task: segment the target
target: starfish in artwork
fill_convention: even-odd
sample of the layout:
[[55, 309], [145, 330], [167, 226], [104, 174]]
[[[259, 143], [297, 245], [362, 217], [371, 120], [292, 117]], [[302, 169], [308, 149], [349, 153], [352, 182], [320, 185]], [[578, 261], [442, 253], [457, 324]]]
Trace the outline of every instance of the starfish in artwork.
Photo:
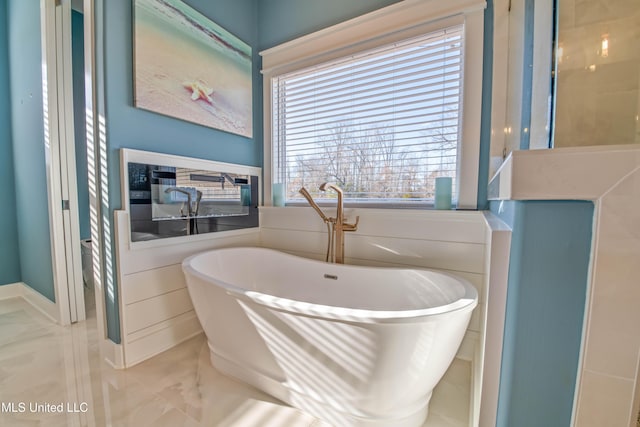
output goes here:
[[196, 80], [183, 82], [183, 86], [188, 90], [192, 92], [191, 99], [194, 101], [201, 99], [209, 103], [209, 104], [213, 104], [213, 100], [211, 97], [214, 91], [212, 88], [208, 87], [204, 81], [198, 79]]

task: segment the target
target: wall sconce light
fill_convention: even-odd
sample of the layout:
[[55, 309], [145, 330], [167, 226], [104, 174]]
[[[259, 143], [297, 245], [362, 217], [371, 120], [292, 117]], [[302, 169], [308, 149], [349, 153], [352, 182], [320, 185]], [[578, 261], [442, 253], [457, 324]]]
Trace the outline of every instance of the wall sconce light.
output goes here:
[[609, 37], [608, 33], [606, 33], [602, 35], [601, 44], [601, 49], [600, 53], [601, 57], [605, 58], [608, 57], [609, 45]]

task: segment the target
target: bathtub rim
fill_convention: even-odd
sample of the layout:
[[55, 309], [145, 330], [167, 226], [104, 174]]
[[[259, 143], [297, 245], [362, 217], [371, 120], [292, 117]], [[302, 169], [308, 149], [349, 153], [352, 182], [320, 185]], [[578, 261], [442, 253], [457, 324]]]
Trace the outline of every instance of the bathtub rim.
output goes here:
[[450, 315], [457, 312], [474, 310], [478, 303], [478, 294], [476, 289], [468, 280], [450, 273], [435, 269], [417, 268], [364, 266], [345, 264], [338, 267], [349, 269], [379, 269], [405, 271], [409, 270], [428, 271], [447, 276], [459, 282], [465, 290], [464, 296], [448, 304], [435, 307], [407, 310], [373, 310], [332, 306], [307, 302], [271, 295], [256, 291], [249, 290], [208, 275], [199, 271], [190, 264], [192, 260], [201, 256], [214, 252], [236, 250], [249, 250], [275, 253], [286, 258], [298, 259], [317, 264], [326, 264], [326, 262], [300, 256], [269, 248], [243, 246], [211, 249], [191, 255], [183, 260], [182, 267], [189, 288], [188, 273], [212, 285], [220, 288], [228, 294], [242, 301], [247, 301], [279, 311], [310, 317], [352, 322], [365, 323], [420, 323], [435, 316]]

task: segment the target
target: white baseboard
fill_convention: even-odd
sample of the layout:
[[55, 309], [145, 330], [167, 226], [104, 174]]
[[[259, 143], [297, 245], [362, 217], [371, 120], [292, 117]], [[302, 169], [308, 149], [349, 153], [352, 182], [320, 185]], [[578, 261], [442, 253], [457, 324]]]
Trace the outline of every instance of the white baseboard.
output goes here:
[[13, 298], [22, 297], [23, 293], [22, 288], [24, 284], [20, 282], [16, 283], [8, 284], [0, 286], [0, 300], [3, 300]]
[[59, 314], [57, 305], [33, 289], [23, 282], [19, 282], [17, 283], [0, 286], [0, 300], [11, 298], [21, 298], [24, 300], [54, 323], [59, 323]]
[[122, 344], [117, 344], [107, 338], [102, 340], [100, 347], [101, 347], [101, 354], [103, 355], [104, 359], [112, 368], [117, 369], [123, 369], [125, 368], [123, 347]]
[[[126, 342], [124, 347], [125, 367], [128, 368], [146, 360], [171, 348], [201, 333], [202, 329], [194, 311], [192, 311], [168, 320], [159, 325], [147, 328], [148, 332], [146, 335], [144, 330], [131, 335], [137, 336], [135, 340]], [[123, 338], [126, 340], [131, 338], [131, 336]]]
[[53, 302], [36, 291], [27, 285], [23, 283], [23, 293], [22, 297], [36, 309], [39, 311], [53, 322], [55, 323], [59, 323], [59, 313], [58, 306]]

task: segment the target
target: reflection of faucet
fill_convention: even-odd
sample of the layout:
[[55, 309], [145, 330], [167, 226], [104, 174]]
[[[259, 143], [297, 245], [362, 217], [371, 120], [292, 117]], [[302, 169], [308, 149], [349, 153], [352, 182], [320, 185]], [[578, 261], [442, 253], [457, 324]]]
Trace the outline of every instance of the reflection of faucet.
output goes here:
[[[199, 207], [202, 196], [202, 192], [196, 189], [196, 195], [195, 208], [192, 204], [192, 192], [183, 188], [177, 187], [170, 187], [165, 190], [165, 193], [177, 192], [183, 194], [187, 195], [187, 207], [188, 211], [186, 216], [189, 220], [189, 226], [186, 234], [197, 234], [197, 225], [196, 218], [198, 215]], [[181, 210], [181, 214], [183, 214], [182, 209]]]
[[232, 184], [235, 188], [236, 187], [236, 183], [234, 178], [232, 177], [227, 173], [221, 173], [222, 178], [221, 187], [223, 190], [224, 188], [225, 180]]
[[195, 209], [192, 210], [192, 215], [197, 217], [198, 215], [200, 202], [202, 197], [202, 192], [198, 190], [196, 190], [196, 196]]
[[182, 188], [176, 187], [170, 187], [165, 190], [166, 191], [164, 192], [168, 194], [172, 192], [176, 192], [184, 194], [187, 196], [187, 200], [188, 212], [187, 216], [191, 217], [192, 215], [192, 205], [191, 192], [188, 191]]
[[344, 218], [343, 191], [337, 185], [324, 182], [319, 188], [322, 192], [332, 188], [337, 193], [338, 197], [337, 210], [335, 218], [327, 218], [314, 201], [309, 193], [304, 187], [300, 189], [300, 193], [306, 198], [309, 203], [318, 213], [327, 225], [329, 237], [326, 260], [342, 264], [344, 263], [344, 232], [356, 231], [359, 221], [359, 216], [356, 217], [356, 222], [353, 224], [346, 223]]

